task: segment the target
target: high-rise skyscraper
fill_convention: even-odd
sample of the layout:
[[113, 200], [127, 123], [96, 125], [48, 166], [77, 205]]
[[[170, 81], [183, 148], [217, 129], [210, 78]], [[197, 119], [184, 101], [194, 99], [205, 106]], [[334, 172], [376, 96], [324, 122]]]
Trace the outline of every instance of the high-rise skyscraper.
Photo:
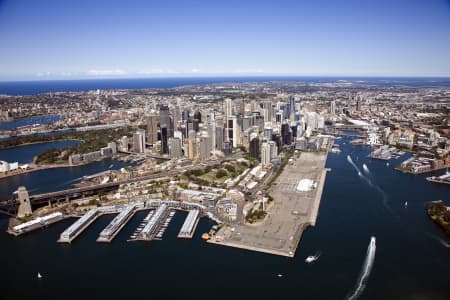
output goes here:
[[269, 127], [265, 127], [267, 128], [264, 128], [264, 136], [267, 141], [271, 141], [272, 140], [273, 128]]
[[232, 115], [232, 100], [228, 98], [227, 97], [224, 101], [224, 109], [225, 119], [227, 120], [228, 117]]
[[263, 113], [264, 121], [267, 122], [271, 122], [272, 120], [272, 105], [271, 101], [265, 101], [262, 103], [263, 109]]
[[211, 141], [211, 151], [215, 151], [216, 149], [216, 125], [215, 116], [213, 112], [210, 116], [208, 123], [207, 129], [208, 131], [208, 136], [210, 137]]
[[215, 133], [216, 131], [215, 138], [215, 149], [222, 151], [223, 147], [224, 137], [224, 130], [223, 126], [221, 126], [217, 125], [216, 128]]
[[171, 158], [173, 158], [177, 159], [183, 157], [181, 141], [179, 138], [169, 138], [168, 145], [169, 143], [169, 153]]
[[168, 143], [168, 131], [167, 127], [161, 127], [161, 154], [169, 154]]
[[227, 130], [226, 128], [227, 134], [227, 140], [231, 141], [232, 142], [232, 146], [235, 148], [241, 144], [240, 140], [241, 138], [240, 134], [241, 134], [240, 126], [239, 125], [237, 116], [232, 116], [228, 117], [227, 122]]
[[361, 109], [361, 99], [359, 96], [356, 100], [356, 111], [360, 111]]
[[158, 138], [158, 126], [160, 117], [157, 115], [151, 115], [148, 117], [147, 124], [148, 135], [147, 139], [149, 144], [154, 144], [157, 142]]
[[259, 159], [260, 153], [260, 143], [259, 138], [255, 135], [256, 136], [251, 136], [250, 139], [249, 148], [250, 156], [256, 159]]
[[128, 152], [129, 148], [128, 150], [129, 145], [128, 145], [129, 143], [128, 138], [127, 136], [123, 136], [120, 141], [120, 150], [124, 152]]
[[243, 98], [239, 100], [238, 105], [239, 110], [238, 112], [241, 116], [242, 118], [245, 114], [245, 99], [243, 96]]
[[290, 145], [292, 141], [292, 136], [291, 129], [288, 123], [286, 122], [282, 124], [281, 128], [281, 132], [282, 140], [284, 145]]
[[189, 118], [189, 111], [187, 110], [183, 110], [182, 113], [182, 121], [187, 121]]
[[261, 147], [261, 162], [263, 166], [270, 166], [271, 164], [272, 159], [276, 157], [277, 155], [277, 147], [275, 143], [276, 142], [271, 141], [269, 142], [264, 142]]
[[143, 130], [138, 130], [133, 136], [133, 149], [135, 153], [144, 153], [145, 149], [145, 131]]
[[211, 144], [210, 137], [208, 136], [202, 136], [200, 137], [199, 146], [199, 159], [203, 161], [204, 160], [208, 159], [210, 157], [211, 149]]
[[198, 119], [194, 119], [193, 118], [192, 123], [193, 131], [194, 129], [197, 133], [199, 130], [199, 121]]
[[296, 111], [296, 99], [294, 95], [290, 95], [289, 97], [290, 109], [290, 113], [295, 113]]
[[330, 103], [330, 114], [334, 115], [336, 111], [336, 101], [334, 100], [333, 99]]
[[198, 159], [198, 143], [196, 138], [189, 138], [188, 141], [188, 158], [193, 161]]
[[162, 128], [166, 128], [167, 130], [167, 137], [172, 137], [173, 135], [173, 124], [170, 115], [169, 107], [165, 105], [164, 105], [160, 107], [160, 127], [162, 131]]
[[196, 111], [194, 114], [194, 119], [198, 120], [198, 123], [201, 123], [202, 121], [202, 116], [200, 112], [201, 111]]

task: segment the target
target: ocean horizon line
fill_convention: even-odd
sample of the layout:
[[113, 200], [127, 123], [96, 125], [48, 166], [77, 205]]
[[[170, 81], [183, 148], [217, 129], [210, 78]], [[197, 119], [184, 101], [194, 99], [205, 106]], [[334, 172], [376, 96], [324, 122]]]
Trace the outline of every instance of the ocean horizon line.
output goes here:
[[34, 82], [75, 81], [90, 81], [113, 80], [144, 80], [167, 79], [214, 79], [229, 78], [231, 79], [236, 78], [240, 79], [247, 78], [305, 78], [345, 79], [450, 79], [450, 75], [308, 75], [286, 74], [209, 74], [203, 74], [199, 75], [189, 74], [184, 75], [182, 74], [177, 74], [172, 76], [168, 75], [156, 76], [141, 76], [119, 77], [108, 76], [102, 77], [86, 77], [64, 78], [54, 78], [44, 79], [40, 78], [32, 79], [4, 80], [0, 80], [0, 83], [15, 83]]

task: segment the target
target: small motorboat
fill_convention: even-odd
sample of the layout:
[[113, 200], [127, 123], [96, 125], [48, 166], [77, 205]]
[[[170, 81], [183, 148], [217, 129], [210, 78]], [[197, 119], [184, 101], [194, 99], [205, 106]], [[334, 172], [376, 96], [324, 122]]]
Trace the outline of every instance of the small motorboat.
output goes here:
[[309, 256], [305, 259], [305, 262], [309, 264], [310, 263], [314, 262], [314, 261], [318, 260], [318, 259], [320, 255], [318, 253], [317, 255], [313, 255]]
[[407, 200], [404, 204], [404, 205], [406, 208], [408, 204]]
[[280, 278], [284, 276], [281, 274], [276, 275]]

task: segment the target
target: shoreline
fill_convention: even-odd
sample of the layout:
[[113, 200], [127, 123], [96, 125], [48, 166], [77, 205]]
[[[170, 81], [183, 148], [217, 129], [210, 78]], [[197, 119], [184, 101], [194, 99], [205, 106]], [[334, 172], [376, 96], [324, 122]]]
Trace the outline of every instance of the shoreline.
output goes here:
[[[87, 165], [104, 160], [105, 158], [101, 158], [103, 159], [96, 160], [81, 164], [76, 165], [72, 165], [65, 163], [66, 164], [61, 164], [39, 165], [34, 165], [34, 168], [24, 169], [25, 170], [18, 169], [18, 172], [14, 171], [10, 171], [7, 173], [1, 173], [0, 176], [0, 180], [5, 179], [3, 178], [13, 177], [13, 176], [26, 174], [37, 171], [44, 170], [60, 168], [67, 168], [74, 167], [74, 168], [83, 166]], [[110, 158], [114, 159], [114, 157], [107, 157]]]
[[422, 171], [416, 172], [408, 171], [410, 170], [400, 168], [399, 166], [394, 168], [394, 169], [403, 173], [406, 173], [414, 175], [418, 175], [422, 174], [429, 173], [440, 170], [450, 167], [450, 164], [447, 164], [440, 167]]
[[40, 141], [24, 143], [19, 145], [12, 146], [0, 148], [0, 152], [2, 150], [14, 149], [15, 148], [32, 145], [37, 144], [41, 144], [57, 142], [64, 141], [79, 141], [84, 144], [84, 140], [80, 139], [62, 138], [64, 139], [59, 139], [44, 141]]
[[4, 173], [0, 174], [0, 180], [5, 178], [12, 177], [17, 175], [21, 175], [29, 173], [36, 171], [51, 169], [60, 168], [75, 167], [80, 166], [82, 165], [73, 166], [66, 164], [54, 164], [52, 165], [36, 165], [27, 169], [23, 169], [23, 170], [20, 169], [12, 171], [8, 171], [8, 173]]

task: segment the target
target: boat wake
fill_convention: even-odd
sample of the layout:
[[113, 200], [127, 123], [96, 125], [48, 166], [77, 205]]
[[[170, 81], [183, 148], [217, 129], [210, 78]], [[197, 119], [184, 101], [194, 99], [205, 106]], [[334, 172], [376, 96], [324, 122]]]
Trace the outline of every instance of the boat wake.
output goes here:
[[306, 263], [311, 263], [317, 260], [318, 260], [321, 255], [321, 252], [320, 251], [315, 254], [307, 257], [305, 260]]
[[69, 184], [70, 183], [72, 183], [78, 181], [82, 179], [82, 177], [79, 177], [68, 181], [66, 181], [58, 185], [58, 187]]
[[370, 173], [370, 171], [366, 164], [364, 162], [363, 167], [363, 169], [366, 174], [369, 175]]
[[353, 292], [348, 296], [348, 300], [352, 300], [356, 299], [361, 295], [365, 288], [367, 281], [369, 277], [374, 263], [376, 248], [376, 241], [375, 237], [371, 237], [371, 240], [367, 250], [366, 260], [365, 258], [364, 264], [358, 279], [358, 282]]
[[347, 155], [347, 160], [353, 167], [358, 173], [361, 173], [361, 171], [358, 166], [354, 163], [350, 155]]
[[428, 232], [425, 232], [426, 235], [432, 239], [438, 242], [443, 246], [447, 248], [450, 248], [450, 244], [442, 238], [439, 237], [435, 235]]
[[[373, 183], [371, 179], [370, 179], [364, 175], [362, 173], [358, 166], [354, 163], [350, 155], [347, 155], [347, 160], [353, 167], [357, 172], [359, 177], [363, 179], [368, 185], [376, 190], [382, 195], [383, 199], [383, 204], [388, 211], [392, 214], [394, 215], [393, 211], [388, 204], [388, 196], [384, 190], [380, 187], [374, 183]], [[364, 163], [363, 165], [363, 169], [364, 169], [366, 173], [370, 173], [370, 171]]]

